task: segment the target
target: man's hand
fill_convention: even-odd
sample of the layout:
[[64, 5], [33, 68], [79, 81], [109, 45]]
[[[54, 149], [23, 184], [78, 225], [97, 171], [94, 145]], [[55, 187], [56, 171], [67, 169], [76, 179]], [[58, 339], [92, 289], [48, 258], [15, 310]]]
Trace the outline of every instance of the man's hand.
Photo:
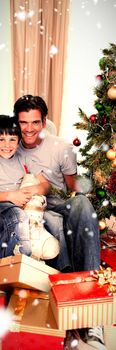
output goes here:
[[21, 191], [31, 198], [32, 196], [38, 194], [38, 185], [34, 185], [30, 186], [26, 186], [22, 188], [20, 188], [20, 192]]

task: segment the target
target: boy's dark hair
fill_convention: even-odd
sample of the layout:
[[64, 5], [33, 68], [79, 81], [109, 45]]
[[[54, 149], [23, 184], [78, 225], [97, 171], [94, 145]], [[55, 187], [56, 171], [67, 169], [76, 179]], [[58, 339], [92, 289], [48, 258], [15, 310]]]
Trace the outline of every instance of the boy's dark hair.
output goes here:
[[8, 135], [6, 134], [12, 135], [16, 135], [18, 136], [18, 140], [22, 139], [21, 138], [21, 133], [19, 125], [18, 125], [16, 117], [11, 117], [8, 115], [0, 115], [0, 135], [4, 135], [2, 134]]
[[46, 104], [44, 100], [39, 96], [28, 95], [24, 95], [17, 100], [14, 105], [14, 114], [17, 118], [18, 120], [18, 116], [19, 112], [23, 112], [25, 111], [27, 112], [31, 110], [31, 109], [35, 110], [39, 110], [41, 114], [42, 118], [42, 122], [44, 121], [44, 117], [46, 117], [48, 113], [48, 109]]

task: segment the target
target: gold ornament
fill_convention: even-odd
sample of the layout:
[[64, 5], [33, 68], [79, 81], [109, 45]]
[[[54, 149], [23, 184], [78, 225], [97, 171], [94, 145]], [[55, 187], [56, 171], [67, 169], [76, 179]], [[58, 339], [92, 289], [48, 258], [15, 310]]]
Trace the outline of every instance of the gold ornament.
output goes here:
[[97, 169], [99, 170], [96, 170], [93, 177], [94, 177], [95, 181], [100, 183], [101, 185], [106, 183], [106, 179], [105, 178], [102, 174], [102, 173], [101, 169]]
[[112, 100], [116, 100], [116, 85], [111, 86], [108, 90], [107, 93], [108, 98], [110, 98]]
[[106, 157], [110, 160], [114, 160], [115, 158], [115, 151], [113, 149], [109, 149], [106, 154]]
[[116, 158], [115, 158], [112, 163], [112, 167], [116, 167]]
[[100, 231], [104, 230], [106, 226], [106, 224], [104, 220], [100, 220], [99, 223], [99, 227]]

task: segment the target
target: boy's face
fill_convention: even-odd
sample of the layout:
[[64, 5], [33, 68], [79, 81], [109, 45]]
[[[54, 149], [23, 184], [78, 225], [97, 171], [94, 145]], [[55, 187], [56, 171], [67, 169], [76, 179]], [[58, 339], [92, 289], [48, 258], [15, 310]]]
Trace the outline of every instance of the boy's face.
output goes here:
[[15, 135], [5, 134], [5, 133], [0, 135], [0, 157], [7, 159], [11, 158], [15, 153], [17, 149], [18, 145], [18, 137], [19, 136]]

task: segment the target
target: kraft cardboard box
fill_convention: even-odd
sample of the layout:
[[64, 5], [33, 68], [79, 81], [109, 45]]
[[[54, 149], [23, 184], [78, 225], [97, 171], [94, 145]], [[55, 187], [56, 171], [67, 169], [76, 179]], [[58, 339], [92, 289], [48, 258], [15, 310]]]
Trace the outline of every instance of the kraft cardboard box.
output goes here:
[[0, 260], [0, 289], [1, 289], [5, 290], [11, 286], [11, 287], [15, 287], [30, 288], [48, 292], [50, 288], [49, 277], [48, 279], [48, 274], [54, 274], [59, 273], [59, 271], [46, 265], [45, 263], [38, 261], [32, 258], [25, 255], [15, 255], [17, 256], [12, 256], [1, 259]]
[[8, 305], [8, 309], [10, 310], [13, 315], [13, 321], [11, 325], [9, 333], [3, 338], [2, 343], [2, 350], [14, 350], [18, 349], [23, 350], [29, 349], [27, 350], [45, 350], [52, 349], [63, 350], [64, 346], [64, 339], [66, 334], [65, 331], [58, 329], [49, 301], [49, 294], [40, 292], [37, 293], [34, 291], [23, 290], [23, 294], [21, 289], [15, 289], [11, 297]]

